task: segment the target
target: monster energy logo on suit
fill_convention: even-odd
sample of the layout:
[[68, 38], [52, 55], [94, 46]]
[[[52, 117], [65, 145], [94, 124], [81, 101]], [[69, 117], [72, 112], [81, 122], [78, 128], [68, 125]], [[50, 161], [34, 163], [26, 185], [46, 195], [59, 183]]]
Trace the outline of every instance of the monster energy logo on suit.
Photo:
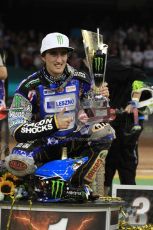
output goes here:
[[51, 189], [52, 189], [51, 193], [52, 197], [56, 199], [57, 198], [61, 198], [63, 193], [64, 183], [63, 181], [56, 180], [52, 180], [51, 183]]
[[62, 35], [57, 35], [57, 41], [59, 45], [62, 45], [63, 43], [63, 39]]

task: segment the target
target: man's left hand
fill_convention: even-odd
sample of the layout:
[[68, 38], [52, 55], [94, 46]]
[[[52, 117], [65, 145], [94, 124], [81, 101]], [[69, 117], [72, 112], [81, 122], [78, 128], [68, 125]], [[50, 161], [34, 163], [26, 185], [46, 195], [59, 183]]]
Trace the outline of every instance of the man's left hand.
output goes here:
[[108, 98], [109, 96], [108, 82], [107, 84], [105, 81], [99, 89], [99, 93], [100, 91], [101, 95]]

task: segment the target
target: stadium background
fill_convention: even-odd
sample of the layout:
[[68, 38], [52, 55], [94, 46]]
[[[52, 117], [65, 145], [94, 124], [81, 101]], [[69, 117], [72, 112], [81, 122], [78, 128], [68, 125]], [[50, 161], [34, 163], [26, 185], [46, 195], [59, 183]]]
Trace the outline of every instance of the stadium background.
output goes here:
[[[146, 28], [153, 28], [153, 17], [152, 13], [153, 7], [153, 0], [130, 0], [126, 1], [122, 0], [83, 0], [85, 1], [77, 0], [2, 0], [0, 10], [0, 40], [3, 44], [3, 39], [5, 34], [5, 44], [9, 45], [6, 48], [10, 51], [12, 47], [17, 47], [18, 41], [17, 36], [22, 30], [24, 35], [28, 31], [34, 31], [35, 37], [40, 33], [45, 34], [57, 31], [62, 32], [76, 39], [81, 39], [80, 29], [84, 29], [91, 30], [96, 32], [96, 28], [99, 27], [101, 33], [107, 37], [111, 37], [111, 32], [118, 28], [122, 27], [125, 31], [134, 25]], [[153, 185], [153, 160], [152, 156], [153, 142], [153, 118], [152, 116], [147, 120], [145, 121], [145, 125], [143, 133], [140, 139], [139, 150], [139, 164], [137, 172], [137, 184], [144, 184]], [[15, 58], [11, 59], [9, 55], [13, 53], [8, 53], [7, 60], [8, 74], [8, 93], [9, 95], [8, 106], [11, 101], [15, 89], [21, 80], [34, 70], [33, 66], [27, 67], [23, 66], [22, 63], [15, 62]], [[153, 82], [153, 72], [152, 69], [148, 76], [150, 82]], [[113, 183], [119, 183], [117, 174]], [[15, 40], [13, 39], [15, 32]], [[152, 35], [152, 41], [153, 39], [153, 33]], [[15, 44], [17, 46], [11, 46]], [[82, 57], [82, 53], [79, 55]]]

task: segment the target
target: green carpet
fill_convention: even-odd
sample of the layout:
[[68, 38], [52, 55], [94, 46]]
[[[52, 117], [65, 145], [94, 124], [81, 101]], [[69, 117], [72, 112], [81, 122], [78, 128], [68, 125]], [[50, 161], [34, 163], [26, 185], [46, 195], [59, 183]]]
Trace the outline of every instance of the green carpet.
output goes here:
[[[140, 176], [136, 178], [136, 184], [139, 185], [151, 185], [152, 187], [153, 183], [153, 176], [141, 176], [140, 178]], [[113, 181], [113, 184], [120, 184], [119, 179], [116, 175]]]

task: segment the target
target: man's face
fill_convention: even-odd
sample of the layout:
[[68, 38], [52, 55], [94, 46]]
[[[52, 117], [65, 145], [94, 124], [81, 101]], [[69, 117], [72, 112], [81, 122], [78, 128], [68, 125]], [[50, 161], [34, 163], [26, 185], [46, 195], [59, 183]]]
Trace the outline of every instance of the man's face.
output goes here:
[[46, 51], [44, 56], [42, 58], [46, 65], [46, 68], [49, 73], [50, 74], [55, 77], [58, 76], [60, 76], [63, 72], [65, 68], [67, 61], [68, 56], [68, 52], [67, 49], [63, 48], [54, 48], [56, 49], [51, 49]]

